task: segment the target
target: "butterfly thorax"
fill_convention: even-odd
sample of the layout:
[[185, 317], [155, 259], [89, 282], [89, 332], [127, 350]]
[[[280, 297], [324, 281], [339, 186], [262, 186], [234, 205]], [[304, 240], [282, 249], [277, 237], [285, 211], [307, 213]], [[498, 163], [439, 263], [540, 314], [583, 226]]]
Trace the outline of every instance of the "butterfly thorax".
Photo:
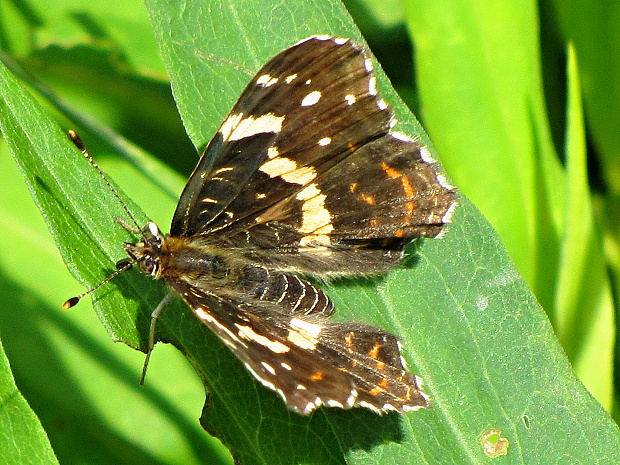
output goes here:
[[167, 281], [180, 279], [194, 283], [202, 281], [215, 282], [227, 278], [231, 271], [231, 258], [229, 253], [196, 239], [169, 236], [161, 233], [155, 223], [149, 221], [142, 231], [142, 240], [137, 243], [125, 243], [124, 247], [131, 260], [135, 263], [142, 272], [151, 276], [156, 279], [162, 278]]

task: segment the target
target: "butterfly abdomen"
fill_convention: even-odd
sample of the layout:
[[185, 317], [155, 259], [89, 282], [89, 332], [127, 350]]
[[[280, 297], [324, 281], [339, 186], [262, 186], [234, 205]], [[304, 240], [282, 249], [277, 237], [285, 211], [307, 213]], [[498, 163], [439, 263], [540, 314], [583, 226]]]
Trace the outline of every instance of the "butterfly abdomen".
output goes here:
[[239, 293], [244, 294], [250, 299], [265, 302], [272, 302], [277, 304], [278, 311], [287, 314], [315, 314], [328, 315], [333, 312], [334, 306], [328, 296], [318, 287], [308, 281], [293, 274], [281, 272], [254, 265], [247, 265], [241, 269], [239, 279], [237, 284]]

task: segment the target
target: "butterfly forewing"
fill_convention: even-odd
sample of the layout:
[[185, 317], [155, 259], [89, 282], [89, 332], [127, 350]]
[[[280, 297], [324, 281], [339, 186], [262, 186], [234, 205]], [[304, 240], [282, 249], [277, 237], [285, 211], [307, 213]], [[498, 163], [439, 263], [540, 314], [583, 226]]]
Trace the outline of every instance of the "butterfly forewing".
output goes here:
[[376, 82], [370, 61], [359, 46], [350, 42], [339, 44], [334, 41], [311, 38], [277, 55], [258, 72], [225, 120], [207, 149], [184, 191], [173, 220], [171, 234], [176, 235], [204, 234], [232, 223], [247, 220], [278, 201], [295, 193], [347, 157], [356, 149], [388, 132], [391, 113], [376, 93]]
[[333, 305], [325, 293], [302, 276], [309, 275], [324, 280], [337, 276], [367, 276], [386, 272], [397, 265], [404, 245], [413, 238], [438, 236], [455, 207], [455, 191], [439, 173], [425, 146], [391, 129], [392, 111], [378, 94], [372, 64], [362, 47], [348, 40], [329, 37], [311, 37], [278, 54], [256, 74], [218, 130], [188, 182], [174, 216], [170, 236], [161, 235], [153, 222], [146, 226], [139, 244], [124, 244], [129, 256], [143, 272], [164, 280], [183, 297], [201, 321], [210, 327], [261, 383], [280, 394], [289, 408], [303, 415], [322, 405], [344, 408], [363, 407], [379, 412], [392, 411], [404, 412], [428, 406], [428, 397], [420, 391], [417, 377], [405, 370], [396, 336], [369, 325], [330, 321]]

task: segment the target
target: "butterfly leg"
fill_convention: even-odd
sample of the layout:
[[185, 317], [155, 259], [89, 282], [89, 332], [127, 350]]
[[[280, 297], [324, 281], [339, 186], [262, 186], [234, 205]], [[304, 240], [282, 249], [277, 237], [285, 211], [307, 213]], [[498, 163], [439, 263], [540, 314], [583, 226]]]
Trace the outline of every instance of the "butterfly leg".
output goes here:
[[170, 291], [162, 300], [153, 311], [151, 315], [151, 321], [149, 333], [148, 344], [146, 356], [140, 380], [140, 385], [144, 385], [144, 381], [148, 365], [155, 342], [156, 328], [157, 320], [162, 311], [167, 304], [170, 303], [175, 296], [176, 295], [174, 291]]

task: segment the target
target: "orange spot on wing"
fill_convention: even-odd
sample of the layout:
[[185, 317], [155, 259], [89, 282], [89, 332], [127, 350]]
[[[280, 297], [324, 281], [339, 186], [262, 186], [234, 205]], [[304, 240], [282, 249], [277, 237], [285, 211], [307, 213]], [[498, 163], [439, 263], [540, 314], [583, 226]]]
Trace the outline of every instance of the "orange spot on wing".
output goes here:
[[386, 164], [385, 162], [381, 162], [381, 167], [386, 173], [390, 178], [395, 179], [402, 176], [402, 173]]
[[381, 394], [385, 390], [381, 388], [378, 386], [376, 386], [370, 390], [369, 393], [370, 395], [375, 396]]
[[401, 183], [403, 187], [406, 197], [410, 199], [414, 198], [415, 194], [415, 190], [411, 184], [410, 180], [406, 177], [402, 177], [401, 179]]
[[351, 353], [353, 352], [352, 345], [353, 347], [353, 343], [354, 333], [353, 332], [349, 332], [345, 337], [345, 342], [348, 349]]
[[310, 376], [310, 380], [315, 381], [319, 381], [324, 378], [324, 373], [322, 372], [316, 372]]
[[349, 142], [350, 143], [347, 143], [348, 150], [352, 153], [356, 150], [357, 150], [358, 146]]
[[414, 202], [407, 202], [405, 205], [407, 213], [405, 218], [403, 222], [404, 225], [408, 225], [411, 223], [411, 219], [416, 208], [416, 203]]
[[371, 358], [376, 359], [378, 358], [379, 351], [381, 347], [381, 345], [376, 343], [369, 352], [368, 354]]
[[360, 196], [362, 200], [370, 205], [375, 205], [376, 202], [374, 197], [361, 193]]

